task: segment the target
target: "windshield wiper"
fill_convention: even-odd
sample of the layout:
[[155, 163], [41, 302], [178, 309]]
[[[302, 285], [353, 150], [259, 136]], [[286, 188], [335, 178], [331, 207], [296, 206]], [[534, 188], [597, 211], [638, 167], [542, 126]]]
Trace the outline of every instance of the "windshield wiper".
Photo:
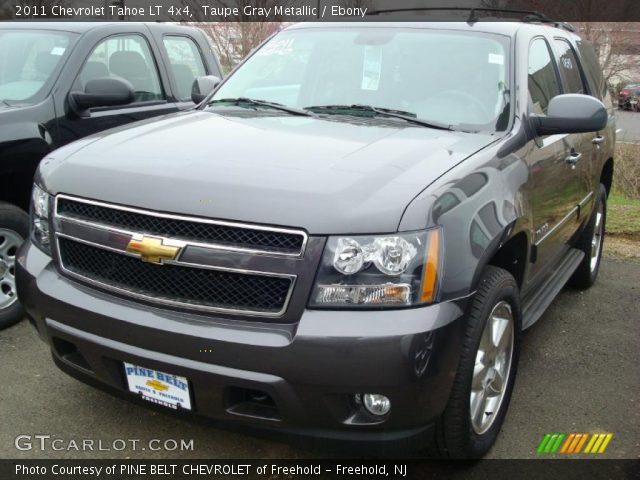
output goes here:
[[232, 98], [218, 99], [210, 101], [208, 105], [228, 103], [242, 107], [243, 105], [250, 106], [258, 106], [286, 112], [296, 115], [305, 116], [316, 116], [311, 112], [297, 108], [288, 106], [278, 103], [262, 100], [243, 97], [236, 98]]
[[426, 127], [430, 128], [453, 131], [453, 128], [449, 125], [426, 121], [418, 118], [415, 113], [400, 110], [362, 105], [322, 105], [307, 107], [304, 109], [315, 113], [336, 114], [345, 114], [361, 112], [376, 115], [400, 119]]

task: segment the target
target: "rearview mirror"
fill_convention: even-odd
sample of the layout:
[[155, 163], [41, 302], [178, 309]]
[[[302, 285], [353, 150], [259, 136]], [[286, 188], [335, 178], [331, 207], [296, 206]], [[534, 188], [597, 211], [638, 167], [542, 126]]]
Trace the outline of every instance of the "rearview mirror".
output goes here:
[[566, 134], [592, 132], [604, 129], [607, 125], [608, 115], [606, 108], [601, 101], [592, 96], [579, 94], [564, 94], [553, 97], [549, 103], [546, 115], [532, 116], [534, 126], [538, 135]]
[[199, 104], [220, 84], [221, 80], [219, 77], [211, 75], [205, 76], [196, 78], [193, 83], [192, 88], [191, 100], [196, 104]]
[[69, 105], [73, 112], [80, 117], [84, 118], [89, 117], [89, 109], [96, 107], [103, 107], [123, 105], [130, 103], [134, 100], [134, 89], [130, 82], [122, 78], [110, 77], [105, 77], [91, 80], [87, 82], [84, 92], [72, 91], [69, 95]]

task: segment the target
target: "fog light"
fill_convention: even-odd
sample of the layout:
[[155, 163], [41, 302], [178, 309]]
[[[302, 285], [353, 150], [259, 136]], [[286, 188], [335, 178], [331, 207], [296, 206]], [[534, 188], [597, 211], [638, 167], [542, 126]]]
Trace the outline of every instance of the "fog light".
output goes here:
[[389, 399], [385, 396], [380, 394], [368, 394], [363, 394], [362, 398], [365, 409], [371, 414], [377, 416], [381, 416], [385, 415], [389, 412], [391, 407], [391, 403]]

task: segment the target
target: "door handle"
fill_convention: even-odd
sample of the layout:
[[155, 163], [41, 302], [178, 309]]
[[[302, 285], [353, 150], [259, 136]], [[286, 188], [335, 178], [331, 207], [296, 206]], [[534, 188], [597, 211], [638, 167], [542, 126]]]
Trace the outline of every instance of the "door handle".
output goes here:
[[598, 135], [592, 139], [592, 144], [597, 145], [599, 146], [605, 142], [605, 137], [601, 135]]
[[565, 162], [569, 165], [574, 169], [576, 164], [581, 158], [582, 157], [582, 153], [577, 152], [573, 149], [570, 154], [565, 158]]

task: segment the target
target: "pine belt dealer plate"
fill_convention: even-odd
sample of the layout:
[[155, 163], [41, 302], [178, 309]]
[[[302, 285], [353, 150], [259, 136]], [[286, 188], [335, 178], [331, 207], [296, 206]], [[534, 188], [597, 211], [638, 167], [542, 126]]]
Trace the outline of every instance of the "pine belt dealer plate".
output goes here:
[[189, 386], [187, 378], [166, 373], [144, 367], [137, 366], [123, 361], [129, 390], [142, 396], [145, 400], [165, 406], [174, 409], [182, 409], [191, 410], [191, 406]]

